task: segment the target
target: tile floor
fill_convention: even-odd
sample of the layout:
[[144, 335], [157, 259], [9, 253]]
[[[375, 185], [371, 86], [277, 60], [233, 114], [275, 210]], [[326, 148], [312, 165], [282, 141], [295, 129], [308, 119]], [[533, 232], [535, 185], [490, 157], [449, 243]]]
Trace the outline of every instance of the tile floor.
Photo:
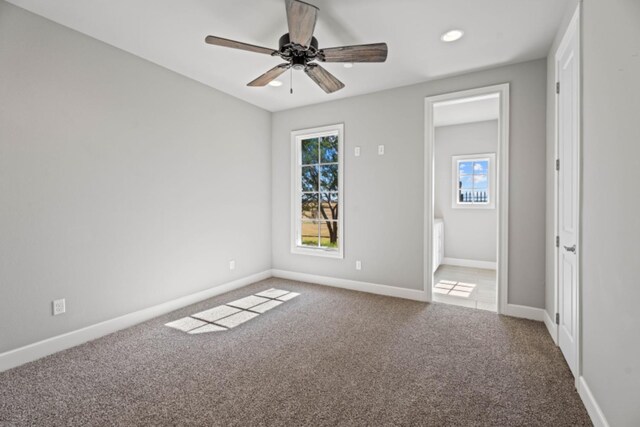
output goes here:
[[226, 331], [250, 320], [300, 295], [299, 293], [271, 288], [265, 291], [252, 295], [206, 310], [191, 315], [165, 324], [167, 326], [191, 334], [197, 334]]
[[445, 265], [441, 265], [434, 275], [433, 301], [455, 305], [497, 312], [496, 271], [492, 270]]

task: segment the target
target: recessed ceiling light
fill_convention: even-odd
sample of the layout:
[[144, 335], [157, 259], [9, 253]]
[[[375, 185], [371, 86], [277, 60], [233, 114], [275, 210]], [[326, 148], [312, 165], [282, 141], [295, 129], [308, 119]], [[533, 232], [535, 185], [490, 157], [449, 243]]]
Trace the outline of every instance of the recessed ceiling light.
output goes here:
[[465, 33], [461, 30], [450, 30], [441, 35], [441, 40], [444, 42], [451, 42], [459, 40], [464, 34]]
[[280, 81], [274, 80], [270, 82], [269, 81], [269, 85], [275, 87], [279, 87], [283, 85], [284, 84]]
[[353, 67], [353, 63], [344, 63], [344, 67], [347, 68], [351, 68]]

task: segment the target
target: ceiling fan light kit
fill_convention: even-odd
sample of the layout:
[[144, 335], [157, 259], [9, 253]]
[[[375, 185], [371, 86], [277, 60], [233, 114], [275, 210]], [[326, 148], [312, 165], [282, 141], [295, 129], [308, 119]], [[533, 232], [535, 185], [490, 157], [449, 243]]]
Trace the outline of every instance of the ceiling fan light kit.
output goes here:
[[207, 36], [205, 42], [209, 44], [276, 56], [282, 58], [285, 62], [276, 66], [247, 84], [252, 87], [264, 87], [289, 69], [302, 70], [327, 93], [333, 93], [343, 88], [344, 84], [325, 69], [317, 62], [334, 62], [351, 64], [355, 62], [386, 62], [388, 49], [386, 43], [347, 46], [319, 49], [317, 39], [313, 36], [319, 9], [313, 5], [297, 0], [285, 0], [289, 32], [280, 37], [278, 50], [271, 49], [213, 36]]

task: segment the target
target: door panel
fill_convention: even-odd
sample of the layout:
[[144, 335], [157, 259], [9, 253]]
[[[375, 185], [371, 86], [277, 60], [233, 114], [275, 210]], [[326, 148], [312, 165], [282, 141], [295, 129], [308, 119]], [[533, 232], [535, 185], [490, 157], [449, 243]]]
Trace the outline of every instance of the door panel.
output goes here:
[[578, 237], [579, 153], [579, 56], [577, 32], [570, 27], [556, 56], [556, 61], [560, 91], [558, 95], [558, 154], [560, 165], [558, 176], [558, 231], [560, 243], [558, 250], [558, 309], [559, 313], [558, 344], [573, 374], [577, 375], [578, 303]]

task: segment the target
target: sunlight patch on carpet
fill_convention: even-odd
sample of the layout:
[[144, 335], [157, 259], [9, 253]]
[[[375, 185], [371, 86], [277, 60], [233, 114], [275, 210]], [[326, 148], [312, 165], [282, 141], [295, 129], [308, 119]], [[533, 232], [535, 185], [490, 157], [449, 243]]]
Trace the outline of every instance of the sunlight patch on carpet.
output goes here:
[[215, 332], [222, 332], [236, 327], [300, 295], [299, 293], [272, 288], [256, 294], [245, 297], [223, 305], [217, 306], [165, 324], [165, 326], [193, 335]]

